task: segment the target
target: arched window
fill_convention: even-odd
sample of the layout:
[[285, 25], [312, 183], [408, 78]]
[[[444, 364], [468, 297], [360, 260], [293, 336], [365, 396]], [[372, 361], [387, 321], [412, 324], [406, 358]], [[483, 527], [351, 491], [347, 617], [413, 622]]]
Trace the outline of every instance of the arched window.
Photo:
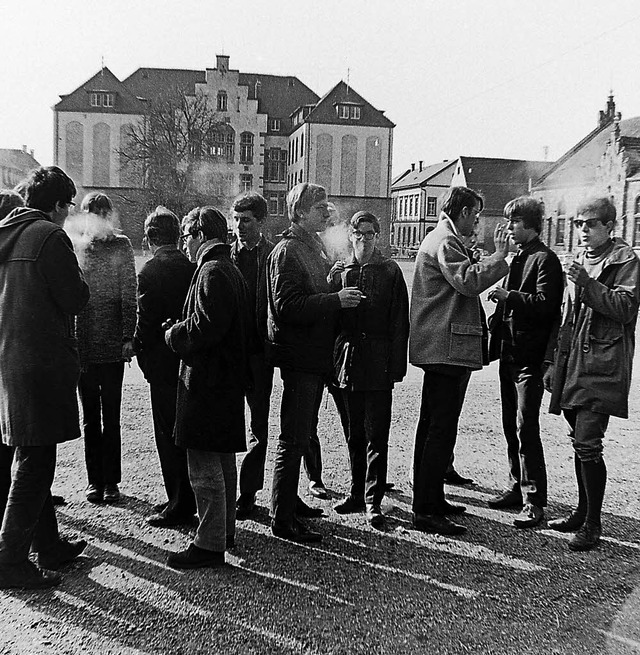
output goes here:
[[69, 176], [74, 180], [77, 185], [83, 185], [83, 136], [83, 125], [77, 121], [72, 121], [66, 125], [66, 164], [65, 169]]
[[249, 132], [243, 132], [240, 137], [240, 163], [247, 164], [252, 164], [254, 155], [254, 135]]
[[223, 112], [227, 112], [228, 102], [228, 97], [226, 91], [220, 90], [217, 95], [217, 110]]
[[111, 130], [109, 125], [105, 123], [97, 123], [93, 129], [93, 153], [92, 182], [93, 186], [110, 186], [110, 173], [111, 151], [110, 140]]

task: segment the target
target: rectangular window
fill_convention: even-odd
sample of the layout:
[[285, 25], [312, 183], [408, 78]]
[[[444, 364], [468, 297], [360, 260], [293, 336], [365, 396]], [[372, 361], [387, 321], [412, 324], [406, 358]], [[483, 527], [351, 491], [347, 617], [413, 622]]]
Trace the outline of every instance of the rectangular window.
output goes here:
[[283, 192], [278, 192], [278, 215], [283, 216], [285, 215], [286, 211], [286, 192], [282, 191]]
[[345, 105], [338, 105], [338, 114], [339, 118], [344, 119], [348, 119], [349, 117], [349, 107]]
[[228, 101], [228, 97], [226, 91], [220, 91], [217, 95], [217, 110], [223, 112], [227, 112]]
[[265, 171], [264, 175], [265, 181], [274, 182], [284, 182], [286, 179], [286, 167], [287, 153], [285, 150], [277, 148], [270, 148], [265, 153]]
[[565, 243], [565, 217], [558, 217], [557, 221], [556, 232], [556, 238], [555, 245], [559, 246], [563, 246]]
[[437, 197], [427, 197], [427, 216], [433, 217], [437, 215]]
[[361, 116], [361, 108], [357, 106], [354, 106], [350, 107], [350, 118], [354, 120], [359, 120]]
[[90, 106], [95, 107], [101, 107], [101, 106], [110, 108], [114, 107], [114, 94], [112, 93], [94, 92], [90, 94]]
[[269, 130], [273, 132], [279, 132], [281, 128], [281, 120], [277, 118], [270, 118], [269, 121]]
[[278, 193], [271, 193], [269, 196], [269, 213], [273, 215], [278, 215]]
[[633, 245], [636, 246], [640, 246], [640, 218], [635, 218], [635, 223], [634, 234]]
[[244, 173], [240, 175], [240, 189], [241, 193], [246, 193], [252, 190], [253, 175]]

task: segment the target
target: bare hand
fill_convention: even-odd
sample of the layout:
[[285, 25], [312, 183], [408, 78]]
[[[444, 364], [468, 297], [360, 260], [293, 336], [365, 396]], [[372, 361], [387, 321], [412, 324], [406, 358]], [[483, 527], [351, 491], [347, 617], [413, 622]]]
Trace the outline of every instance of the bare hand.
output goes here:
[[506, 225], [502, 223], [498, 223], [494, 231], [494, 242], [496, 250], [496, 255], [503, 259], [506, 258], [509, 251], [509, 235], [506, 228]]
[[135, 351], [133, 346], [133, 342], [130, 340], [122, 343], [122, 357], [124, 361], [130, 362], [135, 354]]
[[350, 308], [357, 307], [364, 297], [361, 291], [356, 287], [347, 287], [338, 291], [338, 295], [340, 302], [342, 308]]
[[167, 330], [174, 325], [175, 321], [171, 318], [167, 318], [161, 325], [162, 329]]
[[582, 287], [586, 286], [589, 279], [589, 276], [584, 267], [580, 264], [573, 260], [567, 271], [567, 278], [577, 286]]
[[488, 299], [494, 302], [505, 301], [508, 296], [508, 291], [502, 287], [497, 287], [491, 291], [488, 295]]
[[336, 276], [342, 273], [345, 269], [345, 262], [342, 260], [337, 260], [333, 265], [330, 270], [327, 276], [327, 281], [331, 284]]
[[543, 383], [545, 391], [552, 392], [552, 385], [554, 376], [554, 372], [555, 368], [553, 364], [550, 364], [547, 368], [543, 375]]

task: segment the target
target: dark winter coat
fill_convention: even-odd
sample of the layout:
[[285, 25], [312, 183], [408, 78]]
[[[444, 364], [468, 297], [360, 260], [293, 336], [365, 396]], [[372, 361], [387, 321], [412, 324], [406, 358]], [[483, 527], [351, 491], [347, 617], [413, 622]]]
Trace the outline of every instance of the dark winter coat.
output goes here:
[[251, 318], [246, 284], [240, 272], [230, 259], [228, 244], [204, 242], [197, 255], [197, 267], [189, 289], [181, 321], [170, 328], [165, 335], [167, 344], [182, 360], [180, 365], [174, 436], [177, 445], [184, 448], [229, 453], [245, 450], [244, 394], [247, 383], [248, 359], [247, 353], [248, 335], [251, 328]]
[[168, 346], [165, 341], [165, 330], [161, 327], [164, 321], [171, 319], [175, 322], [180, 320], [192, 277], [196, 267], [177, 248], [170, 246], [163, 246], [156, 251], [152, 259], [146, 262], [138, 274], [138, 298], [137, 321], [134, 337], [134, 345], [138, 363], [147, 381], [151, 383], [177, 384], [180, 359]]
[[376, 248], [369, 262], [361, 266], [352, 255], [340, 277], [340, 287], [358, 287], [365, 296], [357, 307], [342, 310], [340, 314], [340, 331], [336, 340], [334, 352], [334, 375], [338, 386], [356, 391], [375, 391], [392, 389], [394, 381], [402, 381], [407, 371], [407, 348], [409, 332], [408, 293], [402, 273], [396, 262], [383, 256]]
[[[256, 246], [257, 252], [257, 275], [256, 288], [255, 319], [258, 338], [260, 345], [264, 343], [267, 333], [267, 315], [268, 311], [267, 294], [267, 260], [275, 245], [262, 234]], [[241, 242], [237, 241], [231, 246], [231, 259], [237, 264], [238, 253], [242, 247]]]
[[337, 292], [331, 292], [327, 277], [330, 265], [322, 244], [318, 237], [293, 223], [283, 234], [283, 238], [274, 248], [268, 259], [267, 297], [268, 301], [267, 339], [266, 350], [267, 358], [274, 366], [323, 375], [331, 372], [336, 321], [341, 304]]
[[508, 292], [507, 298], [497, 304], [495, 313], [491, 316], [489, 322], [491, 333], [490, 350], [494, 358], [520, 366], [539, 366], [543, 363], [549, 338], [553, 328], [559, 319], [564, 285], [562, 268], [557, 255], [537, 238], [520, 248], [511, 263], [509, 273], [503, 285]]
[[[562, 325], [559, 332], [555, 354], [551, 357], [555, 363], [550, 408], [550, 412], [559, 414], [561, 409], [588, 408], [595, 412], [628, 418], [628, 403], [635, 343], [635, 329], [640, 299], [640, 263], [632, 248], [620, 239], [616, 239], [613, 248], [604, 261], [600, 275], [590, 279], [580, 294], [580, 302], [576, 302], [577, 287], [569, 283], [565, 297]], [[585, 254], [581, 251], [576, 258], [577, 263], [583, 264]]]
[[39, 446], [60, 443], [80, 436], [78, 408], [76, 390], [80, 369], [76, 338], [74, 332], [74, 315], [81, 311], [89, 299], [89, 289], [83, 278], [69, 236], [44, 213], [26, 208], [17, 208], [0, 222], [0, 431], [3, 443], [12, 446]]

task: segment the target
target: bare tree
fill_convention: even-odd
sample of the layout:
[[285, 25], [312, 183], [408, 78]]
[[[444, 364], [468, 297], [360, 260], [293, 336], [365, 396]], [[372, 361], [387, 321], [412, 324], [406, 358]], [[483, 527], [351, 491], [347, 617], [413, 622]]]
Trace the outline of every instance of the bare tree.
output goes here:
[[126, 141], [119, 153], [123, 167], [128, 169], [130, 177], [138, 175], [146, 192], [146, 200], [149, 208], [161, 204], [168, 206], [180, 216], [195, 206], [226, 202], [217, 182], [221, 171], [227, 171], [227, 158], [221, 158], [215, 146], [215, 139], [223, 124], [206, 94], [199, 92], [192, 96], [179, 89], [172, 89], [150, 103], [148, 111], [141, 121], [130, 129], [126, 137]]

